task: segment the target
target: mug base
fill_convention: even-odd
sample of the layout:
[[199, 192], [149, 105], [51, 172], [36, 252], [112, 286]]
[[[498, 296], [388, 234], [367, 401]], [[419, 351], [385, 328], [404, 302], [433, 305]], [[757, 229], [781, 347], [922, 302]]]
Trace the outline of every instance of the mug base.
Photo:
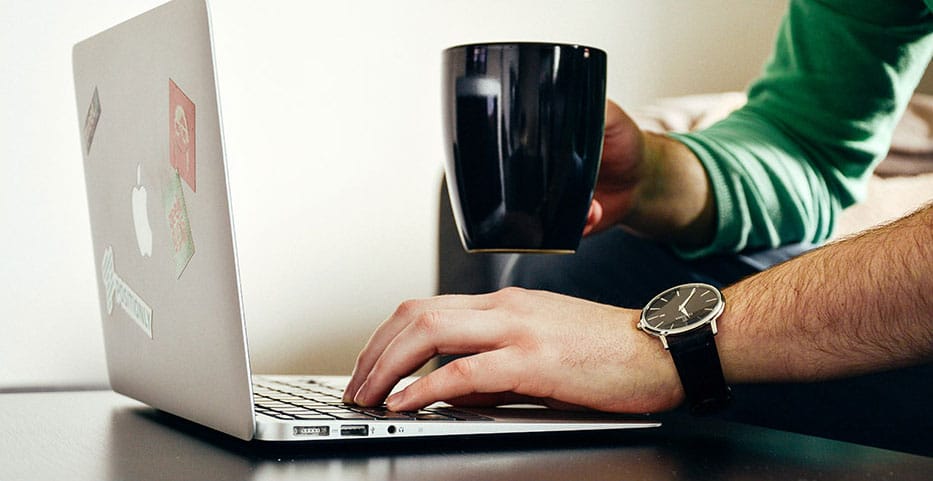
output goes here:
[[532, 249], [510, 248], [477, 248], [475, 249], [465, 249], [468, 254], [474, 254], [481, 253], [485, 254], [494, 253], [499, 254], [504, 253], [527, 254], [574, 254], [576, 250], [568, 249]]

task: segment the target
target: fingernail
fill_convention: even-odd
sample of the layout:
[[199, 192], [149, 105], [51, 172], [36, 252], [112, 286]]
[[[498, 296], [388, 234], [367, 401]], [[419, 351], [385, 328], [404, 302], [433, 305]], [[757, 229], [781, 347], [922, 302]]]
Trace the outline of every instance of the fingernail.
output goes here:
[[406, 391], [402, 391], [392, 395], [387, 398], [386, 403], [387, 408], [393, 411], [397, 411], [399, 407], [403, 406], [406, 396]]
[[353, 383], [349, 383], [345, 388], [344, 392], [342, 396], [342, 401], [345, 403], [352, 403], [355, 394], [357, 390], [353, 385]]
[[357, 391], [353, 397], [353, 403], [359, 405], [363, 405], [363, 401], [365, 398], [368, 383], [364, 382]]
[[346, 403], [351, 403], [355, 394], [358, 390], [356, 376], [356, 367], [355, 365], [351, 373], [343, 395], [343, 401]]

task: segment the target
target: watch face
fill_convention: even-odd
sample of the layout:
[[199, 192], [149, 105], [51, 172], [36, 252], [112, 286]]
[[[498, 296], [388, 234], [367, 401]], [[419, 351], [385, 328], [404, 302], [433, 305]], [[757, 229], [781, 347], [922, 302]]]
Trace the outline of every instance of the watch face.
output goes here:
[[721, 313], [724, 304], [720, 291], [714, 287], [706, 284], [696, 283], [678, 286], [661, 293], [649, 302], [642, 312], [640, 326], [644, 329], [657, 334], [667, 335], [688, 331], [700, 325], [708, 323], [714, 319]]

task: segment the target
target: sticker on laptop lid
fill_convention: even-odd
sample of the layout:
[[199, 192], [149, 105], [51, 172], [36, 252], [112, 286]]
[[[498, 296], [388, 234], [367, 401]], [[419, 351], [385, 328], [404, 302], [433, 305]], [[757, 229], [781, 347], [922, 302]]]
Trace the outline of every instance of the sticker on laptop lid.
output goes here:
[[122, 309], [146, 334], [151, 340], [152, 336], [152, 308], [116, 273], [112, 246], [108, 246], [105, 250], [101, 265], [107, 312], [112, 316], [114, 304], [119, 305]]
[[169, 79], [169, 128], [170, 162], [194, 193], [196, 191], [196, 120], [195, 105], [173, 80]]
[[136, 184], [131, 191], [131, 204], [134, 224], [134, 228], [139, 252], [142, 257], [151, 257], [153, 245], [153, 233], [149, 222], [148, 207], [148, 192], [142, 181], [142, 163], [137, 164]]
[[173, 170], [166, 185], [163, 189], [163, 204], [171, 238], [172, 255], [175, 265], [175, 277], [180, 278], [195, 252], [195, 247], [191, 231], [190, 223], [182, 185], [179, 173]]
[[90, 104], [88, 109], [83, 127], [83, 136], [85, 155], [89, 155], [98, 123], [101, 113], [101, 108], [99, 100], [98, 88], [95, 86]]

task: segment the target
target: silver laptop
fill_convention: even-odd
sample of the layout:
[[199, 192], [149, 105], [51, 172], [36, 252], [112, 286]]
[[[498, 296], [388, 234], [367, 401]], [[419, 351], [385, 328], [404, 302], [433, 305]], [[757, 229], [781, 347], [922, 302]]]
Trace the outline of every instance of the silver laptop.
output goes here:
[[154, 407], [245, 440], [292, 441], [323, 441], [451, 435], [618, 429], [656, 427], [658, 423], [644, 418], [611, 416], [599, 413], [570, 413], [526, 407], [464, 410], [438, 404], [417, 412], [401, 413], [343, 405], [340, 400], [347, 376], [260, 376], [251, 374], [242, 304], [218, 94], [215, 82], [209, 10], [205, 0], [174, 0], [79, 43], [73, 49], [74, 78], [108, 370], [112, 389]]

